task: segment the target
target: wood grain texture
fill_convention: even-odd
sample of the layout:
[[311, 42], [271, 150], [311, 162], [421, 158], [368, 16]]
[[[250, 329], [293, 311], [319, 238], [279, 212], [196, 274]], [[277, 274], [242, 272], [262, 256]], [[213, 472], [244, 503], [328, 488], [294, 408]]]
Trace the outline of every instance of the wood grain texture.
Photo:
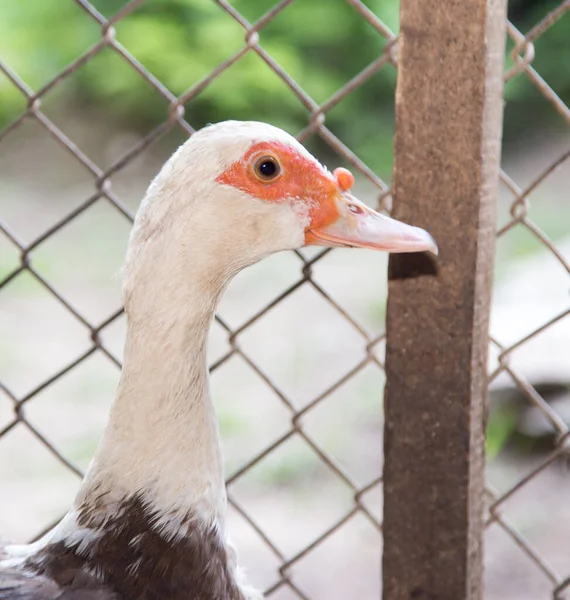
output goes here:
[[427, 229], [439, 243], [440, 255], [434, 259], [425, 255], [394, 255], [390, 256], [387, 319], [388, 345], [386, 359], [383, 590], [384, 600], [443, 600], [478, 599], [482, 597], [483, 480], [484, 470], [484, 415], [488, 328], [494, 249], [495, 216], [502, 122], [502, 79], [505, 42], [506, 0], [402, 0], [397, 93], [393, 216]]

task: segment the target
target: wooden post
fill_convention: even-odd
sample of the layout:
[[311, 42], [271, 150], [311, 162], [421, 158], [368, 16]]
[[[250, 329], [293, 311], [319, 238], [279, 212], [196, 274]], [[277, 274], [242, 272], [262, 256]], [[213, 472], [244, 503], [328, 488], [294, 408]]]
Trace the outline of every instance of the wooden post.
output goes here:
[[396, 99], [396, 126], [394, 184], [394, 217], [428, 229], [439, 245], [440, 253], [437, 259], [424, 255], [394, 255], [390, 256], [386, 359], [383, 593], [384, 600], [476, 600], [482, 598], [482, 555], [484, 475], [484, 415], [489, 314], [494, 250], [495, 217], [502, 120], [503, 63], [505, 46], [506, 0], [401, 0], [401, 34], [399, 40], [399, 72]]

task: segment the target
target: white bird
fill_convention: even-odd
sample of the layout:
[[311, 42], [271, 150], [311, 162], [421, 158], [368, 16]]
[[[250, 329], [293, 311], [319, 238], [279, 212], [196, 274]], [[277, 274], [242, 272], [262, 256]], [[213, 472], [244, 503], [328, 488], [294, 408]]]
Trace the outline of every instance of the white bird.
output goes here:
[[218, 426], [210, 396], [206, 352], [207, 335], [219, 298], [231, 278], [244, 268], [273, 253], [310, 244], [372, 248], [393, 252], [438, 251], [429, 233], [378, 214], [351, 195], [352, 175], [343, 168], [331, 174], [289, 134], [264, 123], [227, 121], [200, 129], [169, 159], [150, 186], [139, 209], [130, 237], [123, 275], [123, 298], [128, 324], [122, 374], [105, 433], [72, 506], [62, 521], [35, 544], [0, 546], [0, 600], [254, 600], [262, 597], [245, 584], [225, 532], [226, 495]]

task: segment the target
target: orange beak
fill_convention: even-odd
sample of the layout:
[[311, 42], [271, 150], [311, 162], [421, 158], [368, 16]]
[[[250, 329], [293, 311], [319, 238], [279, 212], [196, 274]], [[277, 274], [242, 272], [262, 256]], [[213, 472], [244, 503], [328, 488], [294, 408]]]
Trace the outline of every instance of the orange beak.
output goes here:
[[344, 193], [337, 198], [338, 218], [330, 224], [314, 228], [310, 227], [306, 233], [307, 243], [330, 247], [356, 247], [373, 249], [396, 253], [428, 251], [437, 256], [438, 250], [436, 242], [428, 232], [418, 227], [412, 226], [378, 213], [355, 198], [350, 194]]
[[396, 253], [402, 253], [428, 251], [437, 256], [438, 250], [436, 242], [428, 232], [420, 228], [409, 225], [378, 213], [357, 199], [349, 192], [353, 179], [349, 172], [343, 169], [337, 169], [334, 174], [338, 184], [336, 192], [328, 198], [326, 216], [320, 211], [321, 215], [306, 230], [306, 243], [329, 247], [356, 247], [373, 249]]

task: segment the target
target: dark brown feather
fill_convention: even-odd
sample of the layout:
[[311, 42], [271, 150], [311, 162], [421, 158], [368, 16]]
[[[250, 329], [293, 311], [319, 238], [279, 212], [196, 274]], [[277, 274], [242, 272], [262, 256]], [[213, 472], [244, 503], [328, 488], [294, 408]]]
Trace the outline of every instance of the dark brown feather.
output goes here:
[[70, 586], [61, 588], [55, 581], [40, 575], [34, 575], [13, 569], [0, 569], [0, 600], [119, 600], [119, 596], [108, 587], [99, 583], [77, 587]]
[[245, 600], [235, 581], [222, 536], [216, 526], [207, 526], [190, 514], [184, 520], [184, 535], [170, 542], [152, 526], [159, 515], [149, 510], [139, 496], [124, 501], [114, 516], [93, 511], [86, 507], [80, 510], [78, 522], [81, 527], [95, 527], [104, 522], [104, 527], [91, 545], [79, 552], [79, 548], [60, 542], [49, 544], [26, 562], [24, 572], [0, 569], [0, 600]]

